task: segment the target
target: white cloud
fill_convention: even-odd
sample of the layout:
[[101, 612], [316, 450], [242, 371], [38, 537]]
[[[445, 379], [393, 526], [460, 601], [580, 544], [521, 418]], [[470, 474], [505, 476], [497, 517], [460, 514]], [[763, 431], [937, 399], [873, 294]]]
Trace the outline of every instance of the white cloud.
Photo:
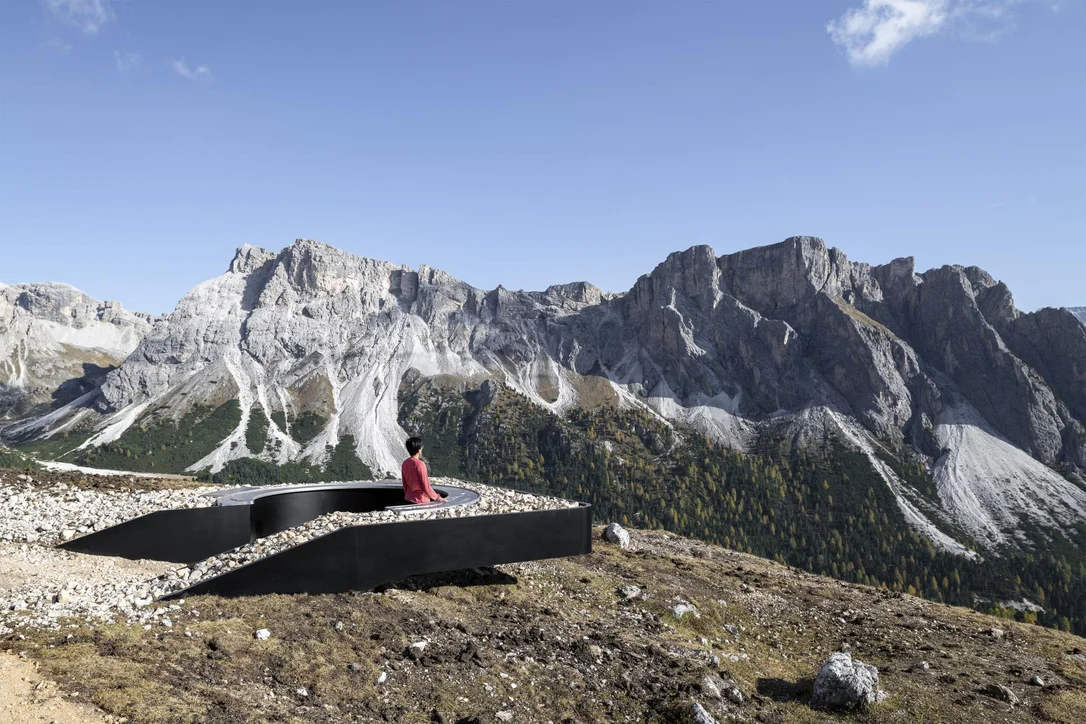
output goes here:
[[114, 55], [116, 71], [123, 73], [132, 70], [138, 66], [141, 58], [139, 54], [135, 53], [122, 53], [115, 50]]
[[844, 50], [851, 64], [855, 67], [884, 65], [893, 53], [917, 38], [934, 35], [956, 26], [962, 31], [964, 38], [994, 40], [1001, 33], [999, 29], [982, 32], [976, 28], [978, 22], [1006, 26], [1011, 22], [1009, 7], [1020, 0], [864, 0], [862, 7], [849, 9], [839, 18], [828, 23], [826, 29], [834, 43]]
[[49, 39], [45, 44], [48, 47], [61, 52], [65, 52], [71, 50], [72, 46], [70, 43], [59, 38], [54, 37]]
[[205, 65], [196, 66], [195, 68], [190, 68], [184, 59], [172, 61], [171, 65], [175, 72], [182, 77], [190, 80], [205, 81], [214, 80], [209, 68]]
[[112, 20], [114, 16], [109, 0], [41, 0], [44, 6], [55, 16], [68, 23], [78, 27], [88, 34], [96, 34], [100, 28]]

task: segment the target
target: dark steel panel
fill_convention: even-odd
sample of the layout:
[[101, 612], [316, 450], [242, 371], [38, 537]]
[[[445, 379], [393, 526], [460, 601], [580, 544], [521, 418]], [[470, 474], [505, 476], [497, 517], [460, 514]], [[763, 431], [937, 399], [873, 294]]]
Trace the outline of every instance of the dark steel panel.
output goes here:
[[583, 504], [576, 508], [544, 511], [403, 522], [347, 527], [233, 570], [165, 598], [178, 598], [204, 594], [235, 596], [274, 593], [327, 593], [354, 590], [364, 591], [414, 575], [524, 561], [586, 554], [591, 552], [592, 507]]
[[402, 488], [376, 488], [338, 489], [332, 488], [283, 493], [256, 498], [249, 507], [251, 511], [251, 535], [253, 540], [280, 532], [300, 525], [332, 512], [348, 512], [357, 513], [379, 511], [389, 506], [402, 505], [404, 501]]
[[161, 510], [132, 519], [112, 527], [71, 540], [58, 546], [66, 550], [89, 554], [117, 556], [132, 559], [147, 559], [180, 563], [193, 563], [248, 543], [250, 539], [249, 506]]

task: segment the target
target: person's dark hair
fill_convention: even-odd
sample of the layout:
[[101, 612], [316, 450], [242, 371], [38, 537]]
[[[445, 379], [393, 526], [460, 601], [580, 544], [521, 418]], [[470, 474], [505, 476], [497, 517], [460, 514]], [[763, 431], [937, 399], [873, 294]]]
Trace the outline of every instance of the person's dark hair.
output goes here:
[[412, 436], [406, 442], [406, 448], [410, 455], [413, 456], [421, 450], [423, 446], [422, 437]]

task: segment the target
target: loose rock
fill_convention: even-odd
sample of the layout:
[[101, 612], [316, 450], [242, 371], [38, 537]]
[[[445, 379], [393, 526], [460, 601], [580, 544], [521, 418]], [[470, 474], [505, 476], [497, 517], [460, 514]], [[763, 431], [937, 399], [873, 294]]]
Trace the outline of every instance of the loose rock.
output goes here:
[[813, 687], [812, 707], [840, 710], [862, 708], [882, 700], [885, 696], [878, 688], [879, 681], [877, 668], [853, 659], [849, 653], [838, 652], [831, 655], [820, 669], [815, 679]]
[[717, 724], [716, 720], [698, 701], [693, 701], [691, 707], [692, 722], [695, 724]]
[[987, 686], [985, 690], [986, 694], [992, 697], [1008, 703], [1012, 705], [1019, 703], [1019, 700], [1012, 690], [1003, 685], [992, 683]]
[[688, 614], [693, 614], [695, 618], [700, 618], [700, 615], [695, 606], [686, 602], [681, 602], [672, 607], [673, 614], [677, 619], [681, 619]]
[[604, 532], [605, 539], [616, 544], [623, 549], [628, 548], [630, 544], [630, 537], [629, 532], [617, 523], [612, 522], [607, 527]]

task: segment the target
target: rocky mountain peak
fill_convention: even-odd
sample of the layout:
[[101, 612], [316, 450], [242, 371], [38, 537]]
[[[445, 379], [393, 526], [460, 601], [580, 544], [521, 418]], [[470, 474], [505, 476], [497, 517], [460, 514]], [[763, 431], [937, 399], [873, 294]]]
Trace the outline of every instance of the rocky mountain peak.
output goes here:
[[544, 293], [547, 296], [552, 296], [563, 300], [580, 304], [598, 304], [605, 299], [613, 298], [614, 295], [602, 292], [599, 288], [588, 282], [582, 281], [569, 283], [552, 285], [547, 288]]
[[247, 244], [238, 248], [228, 270], [233, 273], [244, 274], [251, 273], [276, 257], [275, 253], [266, 249]]
[[776, 244], [746, 250], [723, 256], [719, 261], [725, 291], [762, 313], [792, 306], [811, 299], [820, 292], [837, 299], [853, 288], [852, 268], [846, 256], [837, 249], [829, 248], [821, 238], [806, 236], [796, 236]]

